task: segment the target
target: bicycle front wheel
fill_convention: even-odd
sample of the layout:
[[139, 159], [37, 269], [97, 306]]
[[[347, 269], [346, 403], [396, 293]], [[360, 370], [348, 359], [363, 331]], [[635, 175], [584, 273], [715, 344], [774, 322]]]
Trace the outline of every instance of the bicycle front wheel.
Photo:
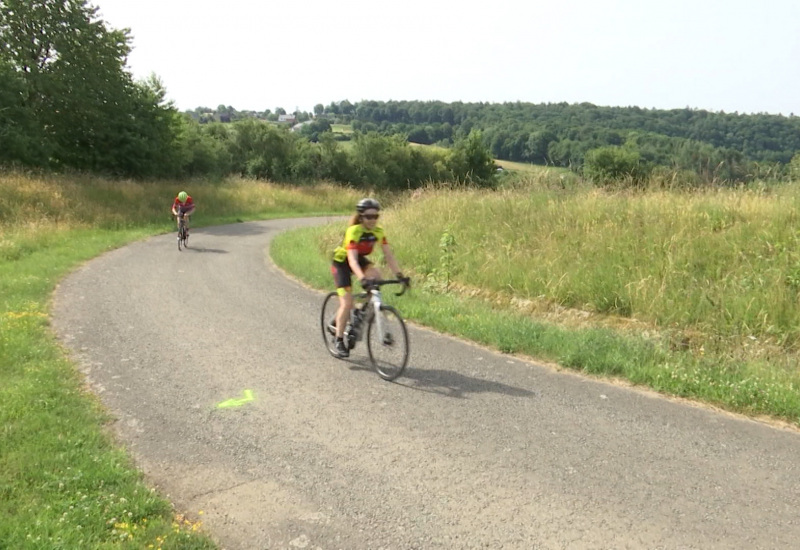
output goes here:
[[335, 344], [335, 325], [336, 317], [339, 307], [339, 298], [337, 292], [330, 292], [324, 299], [322, 307], [320, 320], [323, 340], [327, 349], [332, 356], [338, 357]]
[[178, 248], [179, 252], [182, 248], [183, 242], [183, 229], [179, 227], [178, 234]]
[[370, 359], [378, 375], [385, 380], [390, 381], [394, 380], [400, 376], [406, 368], [409, 356], [409, 341], [406, 326], [399, 312], [390, 305], [382, 304], [380, 308], [380, 321], [375, 315], [371, 316], [367, 332], [367, 346]]

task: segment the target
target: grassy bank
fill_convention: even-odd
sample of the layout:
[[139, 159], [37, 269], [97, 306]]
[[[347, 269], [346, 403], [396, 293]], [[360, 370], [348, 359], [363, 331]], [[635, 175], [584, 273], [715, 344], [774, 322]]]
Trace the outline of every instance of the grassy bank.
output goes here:
[[201, 533], [201, 510], [192, 510], [188, 516], [176, 515], [167, 501], [149, 489], [123, 450], [118, 447], [103, 426], [110, 420], [96, 400], [85, 391], [81, 376], [54, 339], [48, 321], [51, 294], [58, 281], [77, 265], [103, 252], [149, 235], [173, 230], [169, 206], [177, 191], [185, 187], [199, 204], [194, 226], [263, 218], [348, 212], [356, 198], [352, 192], [331, 186], [288, 188], [249, 181], [136, 183], [104, 180], [91, 177], [40, 177], [16, 173], [0, 174], [0, 519], [0, 548], [16, 549], [131, 548], [193, 549], [214, 548], [213, 542]]
[[[767, 415], [800, 425], [800, 375], [798, 355], [800, 316], [797, 279], [800, 259], [798, 224], [800, 186], [790, 185], [765, 189], [717, 189], [693, 194], [660, 190], [636, 193], [600, 191], [584, 187], [563, 188], [549, 178], [541, 185], [516, 186], [500, 192], [437, 190], [417, 193], [382, 217], [400, 262], [416, 274], [417, 291], [400, 305], [408, 317], [438, 329], [475, 340], [506, 352], [521, 353], [594, 374], [622, 378], [667, 394], [690, 398], [751, 415]], [[273, 256], [283, 267], [322, 289], [330, 286], [325, 257], [344, 229], [334, 226], [279, 236], [273, 247]]]

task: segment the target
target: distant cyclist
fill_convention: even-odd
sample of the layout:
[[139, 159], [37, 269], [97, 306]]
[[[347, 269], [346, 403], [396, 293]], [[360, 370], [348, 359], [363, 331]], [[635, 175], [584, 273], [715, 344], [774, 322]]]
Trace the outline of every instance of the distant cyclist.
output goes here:
[[380, 243], [386, 262], [400, 280], [409, 283], [409, 279], [403, 275], [389, 246], [382, 227], [377, 224], [380, 208], [379, 202], [371, 198], [364, 198], [358, 202], [355, 213], [351, 218], [342, 245], [335, 249], [331, 271], [333, 275], [339, 297], [339, 305], [334, 328], [336, 339], [336, 348], [339, 358], [349, 357], [349, 349], [343, 338], [346, 324], [353, 306], [352, 283], [353, 274], [365, 289], [370, 288], [372, 281], [381, 278], [380, 272], [367, 256], [372, 252], [376, 243]]
[[184, 191], [179, 192], [174, 201], [172, 207], [172, 213], [176, 218], [179, 228], [180, 224], [179, 215], [184, 216], [187, 232], [189, 228], [189, 216], [195, 211], [195, 205], [191, 196], [190, 196]]

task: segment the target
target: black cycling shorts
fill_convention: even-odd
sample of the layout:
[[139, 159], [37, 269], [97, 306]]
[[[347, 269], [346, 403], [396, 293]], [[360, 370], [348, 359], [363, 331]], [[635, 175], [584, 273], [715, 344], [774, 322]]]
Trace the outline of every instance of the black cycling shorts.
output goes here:
[[[333, 261], [331, 267], [331, 272], [334, 278], [335, 284], [337, 289], [344, 288], [350, 288], [352, 285], [352, 271], [347, 261], [341, 262]], [[365, 271], [372, 263], [370, 260], [363, 256], [359, 256], [358, 261], [360, 267]]]

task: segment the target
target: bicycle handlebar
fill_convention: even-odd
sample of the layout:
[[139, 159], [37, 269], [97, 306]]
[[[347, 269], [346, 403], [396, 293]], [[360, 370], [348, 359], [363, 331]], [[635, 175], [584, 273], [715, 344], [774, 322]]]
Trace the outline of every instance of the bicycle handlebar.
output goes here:
[[372, 286], [376, 287], [380, 287], [384, 285], [395, 284], [401, 284], [403, 289], [398, 293], [394, 293], [395, 296], [400, 296], [404, 294], [409, 287], [409, 285], [404, 281], [396, 279], [388, 279], [386, 280], [380, 279], [376, 280], [372, 280]]

